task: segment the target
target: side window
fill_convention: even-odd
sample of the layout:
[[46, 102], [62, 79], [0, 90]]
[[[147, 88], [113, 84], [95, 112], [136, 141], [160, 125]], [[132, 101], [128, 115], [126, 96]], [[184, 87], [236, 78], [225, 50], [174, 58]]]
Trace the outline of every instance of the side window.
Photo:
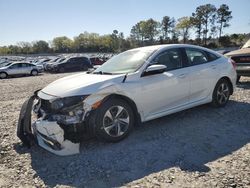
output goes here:
[[219, 56], [215, 54], [208, 52], [207, 53], [208, 59], [209, 61], [213, 61], [219, 58]]
[[71, 60], [70, 58], [70, 63], [76, 63], [77, 61], [77, 59], [76, 58], [72, 58]]
[[23, 63], [21, 64], [23, 68], [28, 67], [29, 67], [29, 64]]
[[21, 64], [15, 64], [10, 67], [12, 69], [20, 68], [21, 66]]
[[188, 60], [190, 65], [195, 65], [202, 64], [208, 62], [208, 57], [207, 59], [206, 53], [201, 50], [195, 49], [188, 49], [190, 48], [186, 49], [186, 52]]
[[179, 49], [172, 49], [168, 50], [160, 54], [156, 57], [154, 61], [158, 63], [156, 64], [162, 64], [167, 66], [167, 71], [177, 69], [182, 67], [181, 53]]
[[83, 58], [76, 58], [75, 61], [75, 63], [79, 63], [83, 62]]

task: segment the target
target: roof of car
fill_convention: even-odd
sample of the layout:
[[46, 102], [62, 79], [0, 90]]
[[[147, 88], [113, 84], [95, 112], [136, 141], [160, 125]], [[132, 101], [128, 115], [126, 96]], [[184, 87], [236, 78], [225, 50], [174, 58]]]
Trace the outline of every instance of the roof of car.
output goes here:
[[220, 54], [219, 53], [214, 51], [200, 46], [187, 44], [164, 44], [162, 45], [156, 45], [143, 47], [132, 49], [131, 48], [131, 52], [133, 50], [151, 51], [154, 51], [164, 49], [169, 47], [173, 48], [171, 47], [175, 48], [173, 47], [179, 48], [184, 47], [188, 48], [186, 47], [193, 48], [197, 48], [197, 49], [209, 51], [209, 52], [214, 53], [220, 56], [222, 55]]

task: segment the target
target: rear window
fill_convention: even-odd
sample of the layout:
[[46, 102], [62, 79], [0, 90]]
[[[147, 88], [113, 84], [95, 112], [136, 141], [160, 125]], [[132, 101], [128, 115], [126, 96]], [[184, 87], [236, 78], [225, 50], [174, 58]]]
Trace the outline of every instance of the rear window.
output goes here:
[[215, 54], [209, 52], [205, 52], [207, 53], [208, 61], [213, 61], [219, 58], [219, 56]]
[[190, 65], [197, 65], [205, 63], [209, 61], [207, 56], [205, 52], [201, 50], [189, 48], [187, 48], [186, 51], [187, 57]]

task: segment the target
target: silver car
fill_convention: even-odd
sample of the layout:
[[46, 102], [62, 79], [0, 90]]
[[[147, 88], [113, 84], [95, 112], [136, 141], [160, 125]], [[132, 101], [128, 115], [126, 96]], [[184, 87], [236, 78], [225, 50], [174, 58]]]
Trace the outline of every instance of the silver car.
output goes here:
[[42, 71], [42, 68], [33, 64], [21, 62], [17, 62], [19, 63], [11, 63], [4, 65], [6, 66], [0, 67], [0, 78], [3, 79], [9, 77], [7, 76], [18, 75], [31, 75], [35, 76], [39, 74], [38, 73]]

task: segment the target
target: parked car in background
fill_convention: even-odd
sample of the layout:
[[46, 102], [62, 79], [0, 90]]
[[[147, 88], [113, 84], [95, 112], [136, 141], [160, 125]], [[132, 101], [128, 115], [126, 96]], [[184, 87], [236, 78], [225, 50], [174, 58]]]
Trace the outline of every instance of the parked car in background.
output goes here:
[[38, 65], [41, 65], [42, 66], [46, 63], [50, 61], [52, 59], [41, 59], [37, 61], [32, 64]]
[[90, 57], [90, 62], [91, 60], [92, 65], [101, 65], [107, 61], [99, 57]]
[[58, 72], [63, 73], [61, 72], [78, 71], [86, 71], [90, 68], [92, 68], [92, 64], [88, 57], [71, 57], [70, 58], [66, 58], [64, 61], [51, 64], [47, 65], [46, 68], [47, 71]]
[[236, 64], [237, 78], [237, 82], [239, 82], [241, 76], [250, 76], [250, 38], [241, 49], [233, 51], [230, 52], [225, 54], [225, 56], [230, 57]]
[[59, 63], [65, 60], [65, 58], [63, 58], [59, 57], [59, 58], [54, 59], [44, 64], [44, 69], [45, 71], [49, 69], [46, 68], [49, 67], [54, 64]]
[[3, 79], [9, 77], [7, 76], [20, 75], [30, 75], [34, 76], [38, 75], [38, 73], [42, 71], [43, 68], [30, 63], [19, 62], [17, 63], [11, 63], [7, 64], [4, 66], [0, 68], [0, 78]]
[[[211, 103], [214, 107], [224, 107], [227, 103], [234, 90], [236, 81], [236, 73], [234, 65], [232, 61], [224, 56], [206, 48], [190, 45], [157, 45], [129, 50], [115, 56], [94, 71], [87, 74], [83, 73], [68, 76], [53, 82], [40, 91], [36, 91], [23, 105], [21, 111], [17, 130], [17, 134], [24, 144], [29, 145], [34, 138], [40, 146], [58, 155], [68, 155], [78, 153], [80, 142], [84, 137], [94, 136], [105, 141], [112, 142], [117, 142], [127, 137], [137, 122], [144, 122], [196, 106], [207, 103]], [[31, 116], [32, 106], [36, 117], [31, 124]]]

